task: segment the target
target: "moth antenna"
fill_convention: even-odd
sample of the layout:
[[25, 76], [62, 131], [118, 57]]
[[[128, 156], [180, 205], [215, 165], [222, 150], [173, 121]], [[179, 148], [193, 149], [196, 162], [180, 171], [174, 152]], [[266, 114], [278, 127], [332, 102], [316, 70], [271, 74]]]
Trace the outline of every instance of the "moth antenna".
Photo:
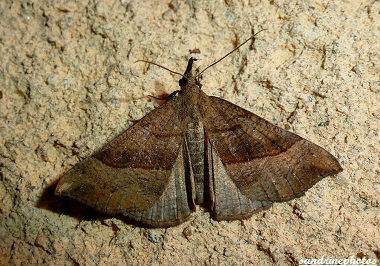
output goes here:
[[255, 36], [259, 34], [261, 32], [267, 29], [261, 29], [261, 30], [253, 35], [238, 46], [224, 56], [207, 67], [200, 72], [196, 77], [198, 77], [209, 68], [213, 66], [221, 61], [231, 54], [237, 50], [246, 43], [251, 40], [255, 38]]
[[136, 61], [135, 62], [135, 63], [139, 62], [143, 62], [157, 66], [170, 72], [171, 73], [179, 75], [183, 77], [183, 78], [187, 78], [182, 74], [177, 72], [169, 69], [165, 67], [154, 62], [149, 61], [145, 60], [138, 60]]
[[135, 63], [139, 62], [143, 62], [157, 66], [170, 72], [171, 73], [179, 75], [184, 78], [187, 79], [192, 79], [198, 86], [201, 84], [198, 84], [197, 80], [194, 78], [187, 77], [184, 75], [178, 72], [171, 70], [170, 69], [156, 63], [151, 61], [143, 60], [138, 60], [136, 61], [135, 62]]

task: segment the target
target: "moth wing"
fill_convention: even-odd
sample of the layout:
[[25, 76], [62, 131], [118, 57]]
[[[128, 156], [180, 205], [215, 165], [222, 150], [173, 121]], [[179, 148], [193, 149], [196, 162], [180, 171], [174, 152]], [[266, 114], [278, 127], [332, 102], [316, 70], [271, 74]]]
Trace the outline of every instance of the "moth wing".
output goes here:
[[217, 220], [232, 220], [250, 218], [252, 214], [268, 208], [272, 205], [272, 202], [265, 200], [252, 200], [241, 192], [239, 188], [235, 184], [229, 175], [216, 150], [209, 141], [207, 144], [207, 159], [210, 179], [208, 183], [210, 187], [209, 189], [211, 202], [211, 207], [213, 218]]
[[135, 220], [154, 227], [165, 227], [177, 225], [186, 220], [195, 208], [192, 197], [190, 178], [190, 168], [188, 154], [184, 141], [175, 163], [174, 164], [165, 189], [162, 194], [149, 209], [143, 211], [127, 212], [123, 214]]
[[[122, 133], [97, 152], [76, 165], [61, 178], [56, 188], [56, 194], [70, 197], [103, 213], [116, 214], [125, 214], [130, 213], [135, 219], [136, 213], [146, 211], [155, 206], [167, 189], [179, 186], [181, 190], [184, 185], [185, 176], [172, 173], [177, 172], [183, 173], [185, 165], [182, 153], [186, 125], [182, 119], [182, 106], [177, 97], [173, 97], [167, 102], [153, 110], [131, 127]], [[150, 221], [152, 219], [140, 218], [141, 221]], [[186, 193], [182, 193], [180, 197], [186, 197]], [[166, 220], [163, 216], [161, 220]]]
[[[245, 213], [235, 214], [228, 208], [219, 208], [219, 219], [238, 219], [263, 208], [273, 202], [286, 201], [298, 197], [324, 177], [343, 171], [335, 157], [322, 148], [306, 140], [295, 134], [280, 128], [252, 113], [240, 107], [222, 99], [213, 96], [202, 99], [207, 103], [201, 107], [202, 118], [206, 133], [212, 149], [211, 156], [216, 159], [210, 160], [226, 171], [219, 170], [219, 176], [211, 173], [210, 178], [222, 183], [218, 191], [214, 191], [214, 207], [222, 200], [219, 194], [223, 189], [224, 197], [228, 197], [228, 190], [240, 192], [240, 196], [245, 197], [257, 206]], [[232, 182], [221, 182], [216, 179], [221, 176], [227, 180], [227, 175]], [[208, 166], [213, 168], [215, 172], [215, 166]], [[222, 187], [227, 185], [232, 187]]]

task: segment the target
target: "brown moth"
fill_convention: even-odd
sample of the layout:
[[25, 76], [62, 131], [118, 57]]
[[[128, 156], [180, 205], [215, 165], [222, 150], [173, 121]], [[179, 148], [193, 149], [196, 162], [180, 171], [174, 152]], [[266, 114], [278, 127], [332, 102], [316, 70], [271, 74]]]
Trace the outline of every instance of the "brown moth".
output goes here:
[[205, 204], [210, 210], [215, 220], [232, 220], [249, 218], [255, 213], [271, 206], [272, 203], [287, 201], [301, 196], [322, 178], [339, 173], [342, 169], [336, 158], [324, 149], [295, 134], [280, 128], [258, 116], [238, 106], [220, 98], [206, 95], [202, 90], [197, 78], [191, 73], [194, 59], [190, 58], [185, 72], [179, 82], [181, 90], [172, 94], [166, 102], [152, 111], [91, 156], [77, 164], [61, 178], [56, 188], [56, 194], [70, 197], [103, 213], [116, 215], [121, 214], [153, 227], [164, 227], [177, 225], [186, 220], [195, 209], [195, 204]]

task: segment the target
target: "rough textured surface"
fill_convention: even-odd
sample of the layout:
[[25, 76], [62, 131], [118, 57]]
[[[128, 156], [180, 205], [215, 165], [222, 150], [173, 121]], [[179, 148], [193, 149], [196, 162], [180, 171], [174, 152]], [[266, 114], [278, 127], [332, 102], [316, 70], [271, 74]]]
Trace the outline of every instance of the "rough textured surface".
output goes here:
[[[200, 264], [213, 265], [294, 264], [302, 258], [365, 256], [380, 259], [379, 224], [379, 54], [379, 1], [320, 1], [313, 3], [302, 1], [223, 2], [95, 1], [16, 1], [0, 1], [0, 179], [0, 264], [114, 264], [185, 265]], [[138, 227], [119, 217], [103, 217], [75, 203], [52, 196], [54, 184], [65, 171], [152, 109], [156, 105], [145, 96], [167, 93], [177, 89], [176, 77], [156, 67], [132, 63], [138, 59], [148, 59], [165, 65], [180, 72], [184, 70], [190, 49], [200, 49], [198, 65], [205, 66], [224, 54], [259, 28], [269, 29], [260, 34], [253, 45], [245, 47], [205, 73], [203, 83], [205, 92], [231, 101], [324, 147], [338, 158], [345, 171], [333, 178], [325, 178], [300, 199], [278, 204], [244, 222], [215, 222], [201, 207], [190, 221], [174, 228], [153, 230]]]

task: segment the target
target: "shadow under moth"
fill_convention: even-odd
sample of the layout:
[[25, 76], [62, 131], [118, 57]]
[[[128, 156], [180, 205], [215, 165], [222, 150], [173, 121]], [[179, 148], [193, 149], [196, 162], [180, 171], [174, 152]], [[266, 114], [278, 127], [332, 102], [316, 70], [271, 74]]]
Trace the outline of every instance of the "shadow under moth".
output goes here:
[[92, 155], [77, 164], [61, 178], [54, 193], [72, 198], [103, 213], [115, 215], [120, 214], [153, 227], [164, 227], [177, 225], [186, 220], [195, 209], [195, 204], [203, 204], [209, 209], [213, 218], [217, 220], [232, 220], [249, 218], [255, 213], [269, 207], [275, 202], [287, 201], [301, 196], [310, 188], [324, 177], [339, 173], [342, 169], [336, 158], [324, 149], [295, 134], [278, 127], [258, 116], [238, 106], [220, 98], [206, 95], [202, 90], [197, 76], [192, 73], [194, 59], [190, 57], [185, 74], [170, 71], [183, 76], [179, 82], [180, 90], [172, 94], [165, 103], [156, 108]]

